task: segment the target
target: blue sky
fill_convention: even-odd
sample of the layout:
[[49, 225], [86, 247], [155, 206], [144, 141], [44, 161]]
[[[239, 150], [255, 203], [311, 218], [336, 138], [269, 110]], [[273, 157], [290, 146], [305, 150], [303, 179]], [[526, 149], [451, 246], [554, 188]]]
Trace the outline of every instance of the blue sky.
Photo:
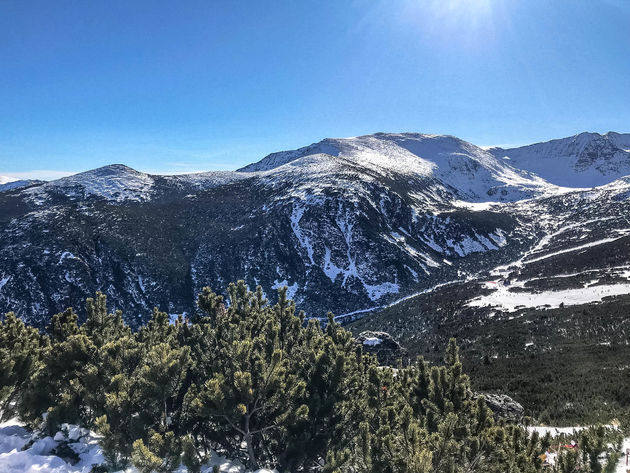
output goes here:
[[452, 134], [480, 145], [521, 144], [572, 135], [581, 131], [630, 132], [630, 0], [497, 0], [235, 1], [128, 1], [0, 0], [0, 175], [50, 178], [111, 163], [123, 163], [142, 171], [168, 173], [235, 168], [257, 160], [271, 152], [303, 146], [326, 137], [353, 136], [381, 131], [410, 131]]

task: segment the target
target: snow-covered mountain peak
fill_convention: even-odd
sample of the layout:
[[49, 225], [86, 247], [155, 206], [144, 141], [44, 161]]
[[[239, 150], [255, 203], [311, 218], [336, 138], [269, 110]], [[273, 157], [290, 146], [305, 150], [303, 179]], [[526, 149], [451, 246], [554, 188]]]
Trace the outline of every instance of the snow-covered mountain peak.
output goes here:
[[494, 156], [510, 163], [514, 167], [532, 172], [544, 179], [559, 186], [574, 187], [594, 187], [604, 185], [623, 176], [630, 174], [630, 134], [623, 134], [612, 132], [604, 134], [584, 132], [573, 136], [511, 149], [493, 148], [489, 150]]
[[586, 132], [569, 137], [512, 149], [492, 148], [485, 149], [454, 136], [416, 133], [379, 133], [347, 138], [328, 138], [301, 148], [271, 154], [259, 161], [232, 172], [211, 172], [173, 176], [160, 176], [143, 173], [121, 164], [114, 164], [42, 184], [32, 181], [21, 184], [0, 184], [0, 191], [22, 187], [35, 197], [42, 198], [49, 192], [76, 198], [92, 196], [116, 202], [129, 200], [146, 201], [161, 196], [185, 195], [252, 178], [268, 187], [280, 182], [293, 187], [293, 191], [309, 189], [315, 192], [325, 187], [354, 188], [353, 182], [369, 180], [414, 183], [415, 193], [420, 188], [443, 199], [476, 203], [498, 201], [506, 202], [563, 192], [568, 188], [587, 188], [605, 185], [630, 173], [630, 135], [611, 132], [604, 134]]
[[[319, 142], [293, 150], [272, 153], [259, 161], [238, 169], [239, 172], [253, 172], [268, 171], [279, 167], [293, 161], [310, 155], [321, 154], [333, 156], [343, 156], [347, 158], [357, 158], [361, 152], [382, 150], [388, 143], [396, 145], [402, 148], [409, 146], [411, 152], [413, 147], [423, 143], [427, 148], [427, 154], [441, 150], [443, 152], [456, 147], [467, 145], [474, 146], [455, 137], [446, 135], [433, 135], [417, 133], [376, 133], [373, 134], [347, 138], [327, 138]], [[381, 157], [384, 165], [390, 156], [385, 152]]]
[[[194, 294], [206, 285], [224, 289], [226, 281], [245, 279], [251, 288], [259, 284], [267, 291], [287, 284], [293, 296], [312, 314], [361, 310], [521, 258], [541, 240], [551, 256], [598, 242], [611, 242], [611, 231], [627, 236], [630, 172], [602, 173], [604, 163], [624, 163], [629, 136], [613, 133], [580, 135], [512, 150], [484, 149], [453, 136], [412, 133], [380, 133], [351, 138], [327, 139], [299, 149], [274, 154], [239, 171], [166, 176], [142, 173], [123, 165], [112, 165], [2, 195], [0, 201], [0, 238], [7, 251], [0, 254], [0, 311], [16, 309], [40, 321], [53, 307], [56, 312], [103, 287], [104, 277], [113, 282], [106, 290], [136, 322], [142, 321], [137, 316], [157, 302], [171, 313], [194, 310]], [[568, 189], [549, 184], [547, 177], [577, 176], [589, 184], [567, 182]], [[593, 175], [607, 185], [592, 190], [575, 187], [593, 187]], [[532, 264], [547, 256], [536, 249]], [[575, 222], [593, 225], [582, 233]], [[554, 233], [567, 238], [556, 245]], [[623, 256], [625, 246], [619, 246], [617, 252]]]
[[371, 175], [378, 175], [391, 179], [428, 179], [459, 198], [472, 201], [500, 200], [505, 201], [517, 200], [546, 192], [550, 186], [540, 178], [515, 168], [509, 163], [497, 158], [491, 153], [456, 137], [448, 135], [434, 135], [415, 133], [378, 133], [351, 138], [327, 139], [296, 150], [275, 153], [254, 164], [244, 167], [239, 171], [274, 173], [284, 173], [281, 169], [290, 164], [295, 171], [297, 162], [305, 161], [302, 170], [318, 171], [311, 166], [316, 155], [318, 165], [330, 170], [342, 167], [360, 169]]
[[37, 184], [43, 183], [44, 181], [29, 179], [20, 179], [12, 177], [6, 176], [0, 176], [0, 192], [4, 192], [19, 189]]
[[148, 199], [155, 179], [148, 174], [142, 173], [122, 164], [113, 164], [59, 179], [33, 189], [34, 193], [44, 189], [48, 190], [59, 191], [69, 196], [84, 197], [91, 195], [114, 201], [134, 200], [143, 201]]
[[335, 145], [336, 139], [325, 139], [321, 141], [295, 150], [284, 151], [272, 153], [268, 155], [260, 161], [250, 164], [237, 170], [239, 172], [257, 172], [268, 171], [282, 166], [302, 157], [318, 154], [326, 154], [334, 156], [338, 154], [339, 150]]

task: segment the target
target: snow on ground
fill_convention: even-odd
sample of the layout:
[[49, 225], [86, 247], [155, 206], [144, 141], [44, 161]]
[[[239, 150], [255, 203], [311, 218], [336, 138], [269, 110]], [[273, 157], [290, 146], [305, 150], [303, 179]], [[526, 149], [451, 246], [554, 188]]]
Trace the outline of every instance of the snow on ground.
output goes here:
[[401, 303], [418, 296], [432, 292], [437, 289], [442, 287], [466, 281], [468, 279], [460, 279], [438, 284], [429, 288], [419, 291], [396, 300], [388, 304], [374, 306], [365, 309], [361, 309], [335, 316], [335, 320], [345, 322], [358, 319], [369, 313], [394, 306]]
[[538, 242], [534, 247], [527, 251], [517, 260], [504, 265], [499, 266], [490, 271], [491, 275], [506, 276], [511, 272], [514, 267], [522, 267], [526, 264], [544, 259], [559, 254], [575, 251], [588, 247], [606, 243], [622, 238], [628, 234], [628, 230], [619, 230], [615, 236], [609, 239], [592, 242], [576, 247], [569, 248], [555, 253], [543, 255], [547, 246], [554, 242], [557, 237], [562, 234], [588, 225], [592, 223], [600, 223], [605, 220], [609, 220], [614, 217], [605, 217], [607, 218], [594, 219], [576, 223], [568, 224], [550, 231], [542, 238]]
[[511, 312], [516, 310], [520, 307], [532, 308], [545, 306], [558, 307], [562, 304], [569, 306], [601, 301], [605, 297], [630, 294], [630, 283], [601, 285], [555, 291], [531, 292], [509, 292], [509, 287], [499, 283], [485, 285], [486, 287], [495, 289], [492, 293], [472, 299], [467, 305], [475, 307], [481, 307], [490, 306], [504, 309]]
[[[104, 459], [96, 438], [93, 434], [76, 426], [64, 424], [61, 431], [53, 437], [45, 437], [41, 438], [31, 434], [16, 419], [0, 424], [0, 473], [89, 473], [94, 465], [99, 465], [103, 463]], [[202, 467], [202, 473], [211, 473], [215, 465], [219, 467], [219, 473], [246, 473], [246, 469], [238, 463], [229, 460], [217, 454], [213, 454], [210, 461]], [[81, 459], [74, 466], [51, 452], [64, 441], [69, 441], [68, 445], [78, 454]], [[277, 470], [259, 469], [255, 473], [278, 473]], [[127, 468], [123, 473], [138, 473], [135, 468]], [[186, 473], [186, 468], [180, 467], [175, 473]]]
[[569, 435], [573, 434], [577, 436], [578, 433], [586, 428], [582, 426], [560, 427], [548, 426], [528, 426], [527, 429], [529, 433], [536, 432], [542, 437], [549, 433], [554, 437], [561, 435]]
[[359, 278], [363, 285], [371, 301], [376, 301], [378, 300], [387, 294], [394, 293], [398, 293], [400, 288], [399, 284], [396, 283], [386, 282], [379, 284], [372, 285], [368, 284], [361, 278]]
[[524, 262], [526, 264], [532, 263], [558, 255], [576, 251], [587, 248], [615, 241], [623, 237], [627, 236], [629, 232], [626, 230], [622, 231], [619, 231], [620, 236], [611, 237], [569, 248], [546, 254], [543, 256], [532, 258]]
[[299, 223], [305, 211], [305, 207], [300, 205], [294, 205], [292, 211], [291, 217], [290, 218], [293, 231], [301, 246], [306, 249], [311, 264], [315, 264], [313, 257], [314, 251], [311, 241], [304, 233]]
[[[80, 456], [80, 461], [73, 466], [51, 452], [61, 443], [60, 439], [64, 438], [66, 434], [60, 432], [54, 437], [32, 438], [31, 434], [14, 419], [0, 425], [0, 471], [15, 473], [89, 473], [93, 465], [102, 463], [103, 459], [100, 448], [97, 444], [95, 438], [90, 435], [80, 441], [67, 444]], [[36, 441], [29, 445], [32, 439]], [[27, 445], [28, 449], [23, 450]]]
[[277, 280], [274, 280], [274, 284], [271, 289], [279, 289], [286, 286], [287, 288], [287, 298], [295, 301], [295, 297], [299, 288], [298, 282], [294, 282], [291, 286], [286, 279], [281, 281]]
[[[556, 437], [562, 434], [569, 435], [576, 435], [574, 440], [578, 441], [577, 435], [580, 431], [585, 429], [587, 427], [580, 426], [564, 427], [542, 426], [530, 426], [526, 428], [530, 433], [537, 432], [541, 437], [547, 435], [545, 434], [550, 433], [552, 437]], [[627, 473], [630, 469], [630, 465], [626, 466], [626, 453], [630, 447], [630, 437], [623, 438], [621, 453], [622, 453], [615, 469], [615, 473]], [[616, 428], [612, 424], [607, 427]]]
[[623, 441], [622, 448], [622, 454], [620, 458], [616, 468], [615, 473], [627, 473], [630, 469], [630, 465], [627, 463], [626, 452], [630, 451], [630, 437], [626, 437]]
[[123, 165], [111, 165], [77, 174], [48, 183], [43, 186], [35, 188], [32, 192], [38, 193], [46, 189], [61, 189], [68, 195], [96, 195], [112, 201], [119, 201], [129, 200], [144, 201], [149, 199], [151, 190], [154, 184], [154, 179], [147, 174], [141, 173]]
[[6, 276], [8, 277], [2, 277], [4, 278], [0, 279], [0, 289], [2, 289], [2, 287], [6, 285], [6, 284], [10, 279], [11, 276]]
[[[39, 437], [32, 435], [16, 419], [0, 424], [0, 472], [23, 473], [89, 473], [94, 465], [102, 464], [104, 460], [96, 437], [91, 433], [76, 426], [64, 424], [61, 431], [53, 437]], [[246, 473], [246, 469], [240, 464], [229, 460], [217, 454], [213, 454], [210, 461], [202, 467], [202, 473], [211, 473], [214, 466], [219, 466], [219, 473]], [[577, 434], [586, 427], [579, 426], [568, 427], [532, 426], [527, 428], [529, 432], [538, 432], [540, 436], [544, 436], [548, 432], [554, 437], [563, 434], [569, 435], [574, 434], [577, 441]], [[74, 465], [51, 453], [63, 441], [69, 441], [68, 445], [79, 455], [80, 461]], [[626, 473], [625, 454], [620, 459], [615, 473]], [[630, 436], [623, 441], [622, 452], [630, 447]], [[278, 473], [277, 470], [259, 469], [255, 473]], [[137, 473], [136, 468], [129, 468], [122, 473]], [[175, 473], [186, 473], [186, 468], [180, 467]]]

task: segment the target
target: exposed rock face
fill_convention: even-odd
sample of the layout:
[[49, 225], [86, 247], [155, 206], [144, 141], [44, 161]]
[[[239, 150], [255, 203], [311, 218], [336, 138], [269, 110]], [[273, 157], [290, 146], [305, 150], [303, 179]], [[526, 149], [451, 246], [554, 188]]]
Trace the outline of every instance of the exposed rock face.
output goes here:
[[360, 333], [355, 341], [362, 346], [365, 353], [374, 354], [377, 358], [379, 364], [392, 366], [397, 364], [398, 360], [404, 359], [407, 355], [407, 351], [387, 332], [365, 331]]
[[521, 422], [524, 416], [524, 409], [522, 405], [510, 397], [504, 394], [473, 393], [473, 399], [483, 395], [486, 401], [487, 406], [493, 411], [495, 418], [502, 418], [510, 422], [517, 423]]

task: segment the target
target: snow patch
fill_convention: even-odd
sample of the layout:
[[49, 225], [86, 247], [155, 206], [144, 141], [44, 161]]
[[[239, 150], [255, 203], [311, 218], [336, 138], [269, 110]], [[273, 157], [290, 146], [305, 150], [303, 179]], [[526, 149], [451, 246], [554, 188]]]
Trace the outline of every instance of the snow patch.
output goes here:
[[10, 276], [8, 276], [1, 279], [0, 280], [0, 291], [3, 288], [10, 279]]
[[506, 286], [493, 284], [485, 286], [495, 289], [492, 293], [472, 299], [466, 304], [473, 307], [484, 307], [488, 306], [500, 308], [512, 312], [524, 307], [533, 308], [545, 306], [558, 307], [562, 304], [566, 306], [577, 305], [600, 301], [606, 297], [630, 294], [630, 284], [614, 284], [589, 286], [581, 288], [538, 292], [510, 292]]
[[299, 242], [301, 246], [307, 250], [307, 254], [311, 264], [315, 265], [313, 257], [314, 251], [312, 244], [310, 240], [303, 232], [299, 224], [300, 221], [305, 211], [305, 207], [294, 204], [290, 218], [291, 224], [293, 231]]
[[447, 240], [448, 246], [452, 248], [461, 258], [469, 254], [479, 252], [484, 252], [489, 249], [483, 245], [478, 241], [474, 239], [469, 236], [465, 236], [462, 240], [455, 241], [451, 239]]
[[400, 289], [400, 285], [396, 283], [386, 282], [381, 284], [373, 285], [367, 284], [363, 281], [363, 285], [368, 294], [369, 300], [375, 301], [381, 298], [387, 294], [394, 293], [398, 293]]
[[294, 282], [291, 286], [286, 279], [282, 281], [275, 280], [272, 289], [279, 289], [286, 286], [287, 288], [287, 298], [295, 301], [295, 297], [299, 288], [298, 282]]
[[68, 251], [64, 251], [61, 255], [58, 264], [60, 264], [66, 259], [79, 259], [72, 253]]

